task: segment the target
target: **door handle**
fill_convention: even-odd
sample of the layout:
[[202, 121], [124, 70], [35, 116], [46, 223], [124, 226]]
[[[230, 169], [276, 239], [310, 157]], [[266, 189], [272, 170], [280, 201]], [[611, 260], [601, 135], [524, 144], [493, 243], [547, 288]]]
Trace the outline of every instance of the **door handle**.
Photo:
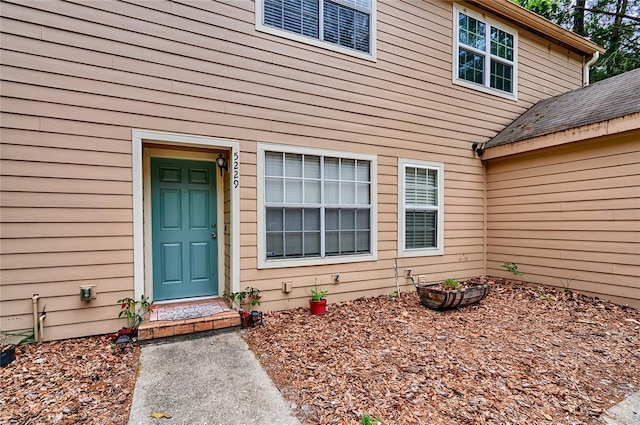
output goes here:
[[217, 238], [217, 234], [214, 232], [213, 231], [211, 235], [213, 239], [216, 239]]

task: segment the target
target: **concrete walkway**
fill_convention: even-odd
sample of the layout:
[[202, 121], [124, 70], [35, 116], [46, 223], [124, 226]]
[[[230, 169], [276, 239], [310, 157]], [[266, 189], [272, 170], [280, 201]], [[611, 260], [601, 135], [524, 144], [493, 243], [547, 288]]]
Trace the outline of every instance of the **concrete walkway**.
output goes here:
[[[141, 369], [135, 388], [129, 421], [129, 425], [176, 425], [180, 424], [235, 425], [264, 424], [301, 425], [293, 415], [290, 407], [272, 382], [242, 338], [238, 330], [223, 332], [191, 337], [177, 337], [164, 342], [152, 342], [142, 346], [140, 361]], [[150, 416], [154, 411], [169, 414], [171, 419], [156, 419]]]
[[635, 392], [620, 403], [605, 412], [602, 417], [608, 425], [640, 425], [640, 392]]

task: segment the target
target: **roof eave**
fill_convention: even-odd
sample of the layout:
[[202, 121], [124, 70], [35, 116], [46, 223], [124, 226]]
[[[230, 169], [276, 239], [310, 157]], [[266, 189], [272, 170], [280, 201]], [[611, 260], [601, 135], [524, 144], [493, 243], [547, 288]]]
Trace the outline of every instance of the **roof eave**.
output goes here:
[[467, 2], [476, 5], [492, 12], [510, 21], [548, 37], [577, 51], [588, 55], [592, 55], [596, 52], [601, 54], [606, 51], [603, 47], [559, 26], [536, 14], [508, 0], [467, 0]]
[[511, 143], [485, 148], [481, 158], [484, 161], [533, 151], [563, 145], [569, 143], [595, 139], [601, 137], [611, 136], [633, 131], [640, 131], [640, 112], [635, 112], [624, 116], [561, 131]]

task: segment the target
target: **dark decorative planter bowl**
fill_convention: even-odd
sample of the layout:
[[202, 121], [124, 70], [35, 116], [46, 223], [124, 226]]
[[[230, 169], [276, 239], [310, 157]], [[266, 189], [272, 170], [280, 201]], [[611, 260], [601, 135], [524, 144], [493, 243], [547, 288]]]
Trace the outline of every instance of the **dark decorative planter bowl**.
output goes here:
[[10, 345], [5, 347], [1, 353], [0, 358], [0, 367], [5, 367], [15, 360], [15, 352], [16, 346], [14, 345]]
[[478, 302], [484, 298], [489, 294], [491, 286], [488, 284], [464, 283], [467, 287], [454, 290], [448, 290], [437, 288], [438, 282], [431, 284], [421, 284], [416, 286], [417, 293], [420, 297], [422, 304], [431, 309], [440, 310], [451, 308], [455, 308], [464, 307]]

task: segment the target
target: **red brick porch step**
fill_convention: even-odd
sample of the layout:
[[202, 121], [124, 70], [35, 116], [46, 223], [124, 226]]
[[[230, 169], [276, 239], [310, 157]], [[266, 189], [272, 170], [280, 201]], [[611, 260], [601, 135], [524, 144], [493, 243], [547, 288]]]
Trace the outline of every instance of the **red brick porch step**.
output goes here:
[[[239, 327], [241, 323], [240, 314], [234, 310], [230, 310], [217, 313], [207, 316], [178, 320], [157, 320], [153, 321], [149, 320], [149, 314], [140, 325], [138, 331], [138, 336], [139, 340], [149, 340], [206, 331], [216, 330], [235, 327]], [[163, 308], [170, 307], [174, 308], [183, 306], [188, 307], [197, 304], [197, 302], [186, 302], [158, 306], [158, 308]], [[212, 300], [202, 302], [211, 302]], [[224, 303], [224, 300], [219, 301]]]

